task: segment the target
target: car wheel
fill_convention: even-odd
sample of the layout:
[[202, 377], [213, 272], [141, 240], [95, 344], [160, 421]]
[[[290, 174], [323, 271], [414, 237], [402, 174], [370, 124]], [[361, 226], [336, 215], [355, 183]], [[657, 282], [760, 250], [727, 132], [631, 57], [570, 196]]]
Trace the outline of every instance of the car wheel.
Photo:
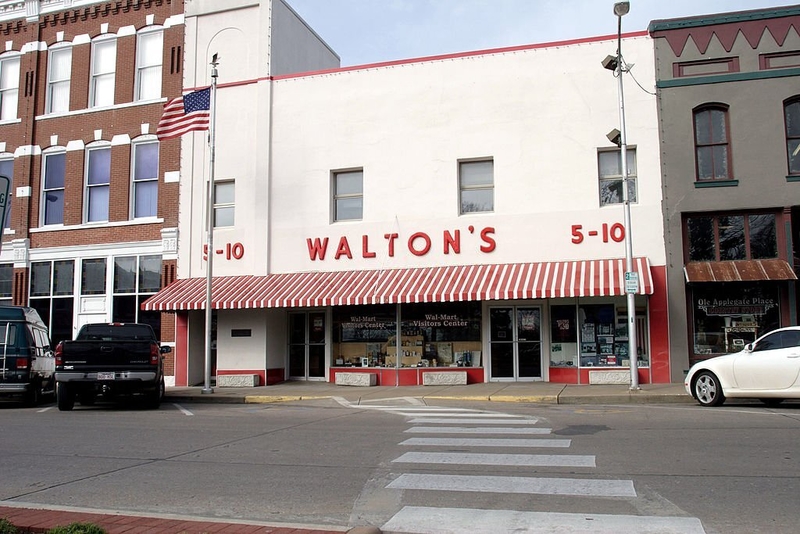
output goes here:
[[59, 411], [70, 411], [74, 408], [75, 400], [74, 393], [63, 383], [58, 384], [56, 389], [57, 405]]
[[763, 399], [759, 399], [762, 403], [766, 405], [766, 406], [773, 407], [780, 405], [784, 400], [785, 399], [779, 398], [761, 398]]
[[694, 378], [693, 390], [696, 400], [703, 406], [716, 406], [720, 405], [726, 400], [721, 386], [718, 379], [715, 374], [709, 371], [702, 371]]
[[35, 407], [39, 405], [41, 401], [41, 382], [37, 382], [32, 384], [31, 385], [31, 390], [26, 393], [24, 401], [25, 405], [29, 407]]
[[159, 384], [154, 392], [148, 393], [145, 402], [146, 408], [155, 410], [159, 408], [162, 400], [165, 394], [165, 385], [163, 379]]

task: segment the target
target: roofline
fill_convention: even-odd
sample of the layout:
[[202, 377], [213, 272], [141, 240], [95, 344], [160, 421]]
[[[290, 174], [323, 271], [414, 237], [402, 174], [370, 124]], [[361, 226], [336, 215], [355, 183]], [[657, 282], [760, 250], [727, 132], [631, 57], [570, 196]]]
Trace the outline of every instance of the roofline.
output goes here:
[[[498, 54], [528, 50], [549, 48], [618, 39], [616, 34], [592, 37], [514, 46], [479, 50], [413, 58], [366, 64], [342, 67], [330, 69], [272, 76], [272, 80], [279, 80], [353, 71], [373, 69], [377, 68], [419, 63], [471, 57], [483, 55]], [[648, 36], [648, 29], [621, 34], [623, 38], [630, 38]]]
[[779, 7], [715, 14], [688, 17], [671, 19], [655, 20], [650, 22], [647, 31], [652, 34], [653, 32], [723, 24], [736, 23], [759, 20], [800, 15], [800, 4], [791, 6]]

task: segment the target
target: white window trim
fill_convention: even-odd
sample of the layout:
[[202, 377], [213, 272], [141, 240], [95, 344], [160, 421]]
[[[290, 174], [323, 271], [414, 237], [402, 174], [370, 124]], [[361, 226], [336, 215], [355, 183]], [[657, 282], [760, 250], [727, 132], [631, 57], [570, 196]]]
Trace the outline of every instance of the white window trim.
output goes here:
[[[4, 108], [3, 101], [7, 98], [7, 94], [14, 93], [15, 104], [14, 107], [15, 111], [13, 117], [3, 118], [0, 113], [0, 118], [3, 122], [10, 121], [14, 121], [19, 119], [19, 114], [18, 110], [19, 104], [19, 74], [16, 80], [16, 84], [5, 89], [0, 86], [0, 112]], [[0, 76], [5, 68], [4, 63], [15, 61], [18, 63], [18, 75], [21, 70], [21, 54], [14, 52], [0, 56]]]
[[46, 195], [47, 191], [54, 190], [65, 191], [66, 185], [66, 164], [65, 168], [64, 185], [57, 189], [45, 189], [46, 181], [46, 174], [47, 166], [46, 161], [48, 157], [59, 154], [63, 154], [66, 159], [67, 151], [65, 147], [51, 147], [42, 152], [41, 161], [41, 192], [39, 226], [45, 228], [63, 227], [64, 223], [64, 205], [65, 199], [62, 198], [62, 223], [46, 224]]
[[[117, 62], [116, 60], [117, 46], [117, 37], [114, 35], [100, 37], [92, 41], [92, 45], [90, 63], [90, 70], [89, 74], [90, 78], [89, 91], [89, 108], [104, 107], [109, 107], [114, 105], [115, 82]], [[96, 47], [102, 45], [108, 44], [113, 42], [115, 54], [113, 68], [112, 70], [100, 72], [96, 72], [95, 65], [95, 61], [97, 58]], [[113, 82], [111, 90], [111, 103], [103, 105], [97, 104], [97, 90], [96, 85], [98, 80], [107, 77], [113, 78]]]
[[[154, 144], [158, 145], [158, 138], [154, 135], [146, 135], [138, 138], [131, 142], [130, 191], [129, 220], [149, 220], [157, 217], [157, 213], [151, 216], [140, 217], [136, 217], [135, 209], [136, 205], [136, 185], [140, 183], [156, 182], [158, 190], [159, 174], [157, 173], [155, 177], [142, 180], [136, 180], [136, 160], [135, 155], [138, 146], [149, 144]], [[160, 159], [160, 146], [158, 146], [158, 155]]]
[[[45, 114], [60, 113], [65, 113], [69, 112], [69, 102], [71, 90], [71, 73], [72, 49], [72, 45], [63, 45], [50, 48], [48, 55], [47, 80], [46, 99], [46, 109]], [[68, 73], [66, 79], [53, 80], [52, 70], [53, 64], [52, 55], [58, 53], [67, 51], [70, 53], [70, 68]], [[53, 88], [57, 85], [66, 85], [67, 89], [67, 110], [53, 111]]]
[[[159, 26], [151, 26], [141, 31], [137, 34], [136, 57], [135, 93], [134, 98], [135, 101], [143, 100], [141, 94], [142, 90], [142, 73], [147, 70], [156, 69], [159, 71], [159, 78], [158, 95], [152, 98], [146, 100], [155, 100], [161, 98], [161, 85], [163, 82], [163, 52], [164, 34], [163, 27]], [[141, 39], [146, 36], [150, 36], [156, 34], [160, 34], [161, 38], [161, 57], [157, 58], [159, 62], [143, 66], [141, 63]]]
[[[90, 225], [107, 223], [109, 219], [111, 198], [110, 195], [110, 183], [111, 177], [109, 174], [109, 182], [105, 184], [99, 184], [89, 185], [89, 156], [90, 152], [105, 149], [111, 151], [112, 144], [109, 141], [93, 142], [86, 146], [84, 162], [83, 197], [83, 215], [82, 219], [83, 223]], [[89, 193], [91, 188], [100, 188], [106, 186], [109, 190], [109, 199], [106, 207], [107, 212], [105, 220], [89, 221], [90, 207], [90, 197]]]

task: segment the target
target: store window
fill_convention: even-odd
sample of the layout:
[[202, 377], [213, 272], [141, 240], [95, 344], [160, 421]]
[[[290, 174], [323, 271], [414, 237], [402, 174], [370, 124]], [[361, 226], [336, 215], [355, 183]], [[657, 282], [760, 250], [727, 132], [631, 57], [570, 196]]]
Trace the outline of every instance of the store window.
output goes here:
[[64, 224], [64, 192], [66, 165], [66, 152], [55, 152], [44, 154], [43, 175], [44, 173], [43, 186], [43, 204], [42, 208], [44, 225]]
[[99, 222], [108, 221], [111, 165], [111, 146], [94, 147], [87, 150], [86, 185], [86, 222]]
[[10, 228], [10, 223], [12, 207], [13, 203], [11, 201], [14, 195], [13, 179], [14, 167], [14, 156], [9, 154], [9, 155], [0, 156], [0, 175], [9, 178], [9, 197], [6, 203], [6, 209], [5, 220], [3, 223], [3, 228]]
[[[623, 203], [623, 178], [621, 166], [621, 150], [605, 150], [598, 152], [599, 185], [600, 193], [600, 206], [615, 204]], [[637, 201], [636, 177], [637, 173], [636, 160], [636, 150], [628, 147], [626, 154], [628, 178], [628, 200], [633, 203]]]
[[136, 100], [149, 100], [161, 98], [163, 43], [163, 31], [149, 29], [138, 34], [136, 60]]
[[758, 283], [737, 282], [705, 284], [692, 288], [691, 293], [693, 320], [693, 349], [695, 355], [702, 357], [739, 351], [743, 349], [745, 344], [752, 342], [758, 337], [780, 326], [779, 290], [777, 284], [768, 282]]
[[333, 334], [332, 357], [334, 366], [355, 367], [401, 367], [405, 368], [479, 366], [481, 356], [481, 307], [479, 302], [443, 303], [409, 304], [400, 306], [401, 323], [399, 344], [397, 338], [397, 305], [346, 306], [333, 308]]
[[694, 111], [694, 135], [696, 158], [696, 176], [698, 181], [723, 180], [733, 180], [731, 165], [728, 119], [728, 107], [720, 105], [712, 105], [699, 108]]
[[64, 339], [72, 339], [73, 335], [74, 300], [74, 262], [70, 260], [58, 261], [32, 262], [30, 269], [30, 306], [37, 310], [42, 319], [49, 328], [51, 339], [54, 345]]
[[214, 217], [214, 227], [229, 227], [234, 226], [235, 220], [235, 181], [215, 182]]
[[[627, 307], [625, 299], [621, 298], [609, 303], [599, 304], [580, 304], [577, 309], [580, 358], [580, 366], [585, 367], [630, 367]], [[636, 341], [637, 361], [639, 366], [649, 366], [649, 358], [646, 316], [644, 307], [635, 309], [636, 329]]]
[[59, 46], [61, 47], [51, 49], [49, 53], [48, 64], [46, 106], [46, 113], [63, 113], [69, 111], [70, 86], [72, 55], [72, 46]]
[[572, 305], [554, 305], [550, 307], [551, 328], [550, 335], [550, 367], [578, 367], [577, 305]]
[[794, 97], [784, 103], [785, 127], [788, 160], [788, 171], [790, 175], [800, 175], [800, 97]]
[[115, 79], [116, 71], [116, 38], [102, 38], [92, 42], [90, 98], [89, 108], [93, 107], [110, 106], [114, 104]]
[[471, 213], [494, 212], [494, 194], [493, 159], [483, 161], [459, 161], [459, 176], [460, 210], [461, 214]]
[[160, 338], [161, 322], [161, 312], [141, 311], [141, 304], [148, 298], [159, 291], [161, 283], [161, 267], [162, 259], [160, 255], [150, 255], [148, 256], [124, 256], [114, 258], [113, 287], [113, 309], [112, 320], [116, 322], [134, 322], [150, 324]]
[[159, 158], [159, 143], [155, 141], [138, 141], [132, 144], [133, 159], [133, 192], [132, 197], [134, 218], [156, 217], [158, 204], [158, 180]]
[[18, 99], [18, 92], [20, 76], [20, 55], [12, 55], [12, 56], [0, 58], [0, 120], [12, 120], [17, 119]]
[[94, 259], [85, 259], [82, 261], [81, 282], [81, 295], [101, 295], [106, 293], [106, 258], [96, 258]]
[[363, 169], [358, 171], [336, 172], [333, 175], [333, 182], [334, 196], [333, 200], [334, 208], [334, 221], [362, 220], [363, 216]]
[[723, 261], [778, 258], [777, 229], [778, 217], [773, 213], [755, 213], [751, 214], [735, 214], [691, 215], [685, 219], [689, 261]]

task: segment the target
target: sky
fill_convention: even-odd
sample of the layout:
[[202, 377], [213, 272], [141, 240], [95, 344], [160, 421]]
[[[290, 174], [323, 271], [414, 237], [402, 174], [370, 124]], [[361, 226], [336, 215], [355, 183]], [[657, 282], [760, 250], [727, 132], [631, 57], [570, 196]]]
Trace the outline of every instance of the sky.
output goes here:
[[[614, 0], [285, 0], [339, 56], [343, 67], [445, 54], [617, 34], [617, 18], [613, 13]], [[800, 0], [630, 0], [630, 12], [622, 18], [622, 33], [646, 30], [650, 21], [655, 20], [800, 4]]]

